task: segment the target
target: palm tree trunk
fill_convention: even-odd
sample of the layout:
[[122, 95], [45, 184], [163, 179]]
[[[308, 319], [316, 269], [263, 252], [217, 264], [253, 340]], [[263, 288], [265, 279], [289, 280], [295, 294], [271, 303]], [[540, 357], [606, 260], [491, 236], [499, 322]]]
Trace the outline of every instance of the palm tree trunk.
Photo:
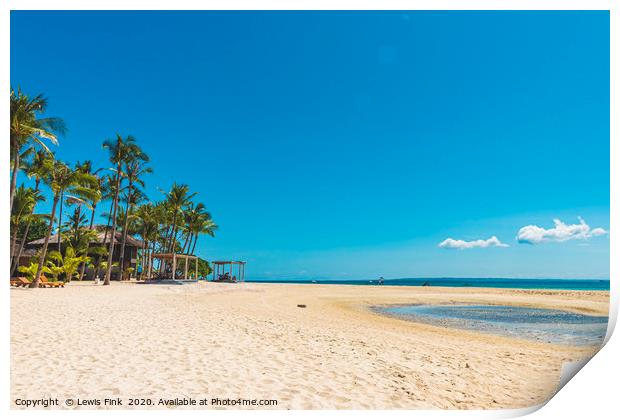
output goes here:
[[151, 280], [150, 279], [152, 275], [153, 263], [152, 255], [153, 255], [155, 248], [155, 241], [152, 242], [151, 247], [148, 251], [149, 255], [149, 259], [147, 275], [147, 279]]
[[64, 194], [64, 190], [62, 193], [61, 191], [60, 202], [59, 218], [58, 225], [58, 252], [61, 252], [61, 227], [63, 210]]
[[176, 220], [177, 216], [175, 211], [175, 213], [173, 217], [172, 227], [171, 225], [170, 240], [168, 246], [168, 252], [174, 252], [174, 240], [176, 232], [175, 233], [176, 227]]
[[11, 269], [11, 275], [13, 274], [19, 265], [19, 260], [23, 251], [26, 242], [29, 229], [31, 225], [31, 220], [29, 220], [26, 226], [25, 230], [24, 235], [20, 244], [17, 254], [12, 262]]
[[11, 212], [12, 208], [15, 192], [16, 190], [17, 176], [17, 172], [19, 171], [20, 163], [20, 157], [19, 150], [16, 150], [11, 177], [10, 194], [10, 210]]
[[[32, 222], [32, 217], [34, 213], [36, 201], [31, 210], [23, 237], [15, 259], [12, 264], [11, 269], [11, 275], [16, 270], [19, 265], [19, 261], [27, 240], [28, 233]], [[36, 197], [38, 194], [41, 180], [38, 177], [35, 182], [35, 188], [34, 192]]]
[[106, 274], [103, 285], [109, 285], [110, 283], [112, 267], [112, 262], [114, 250], [114, 246], [116, 229], [116, 221], [118, 206], [118, 199], [120, 188], [120, 175], [121, 169], [119, 164], [118, 166], [116, 184], [116, 189], [113, 204], [112, 229], [110, 241], [110, 245], [108, 259], [108, 264]]
[[192, 236], [191, 232], [189, 232], [186, 238], [182, 248], [182, 253], [185, 254], [186, 252], [186, 248], [189, 250], [188, 244], [190, 244]]
[[166, 231], [164, 236], [163, 234], [163, 238], [161, 250], [162, 252], [166, 252], [167, 250], [167, 246], [171, 229], [171, 225], [167, 225], [169, 226], [166, 226]]
[[[166, 241], [168, 243], [168, 247], [164, 246], [164, 252], [174, 252], [174, 238], [176, 226], [176, 216], [177, 218], [176, 211], [173, 217], [172, 225], [170, 231], [170, 239]], [[168, 268], [170, 263], [168, 261], [164, 260], [163, 264], [165, 272]], [[161, 262], [160, 265], [161, 267]]]
[[142, 268], [142, 272], [140, 273], [139, 280], [141, 280], [143, 276], [146, 272], [147, 260], [148, 241], [143, 239], [142, 256], [142, 263], [141, 261]]
[[192, 249], [191, 254], [194, 255], [196, 245], [197, 243], [198, 235], [197, 233], [194, 239], [194, 243]]
[[[91, 218], [89, 226], [89, 230], [91, 230], [92, 231], [94, 223], [94, 220], [96, 208], [97, 204], [93, 203]], [[86, 265], [87, 264], [83, 263], [82, 262], [80, 271], [79, 280], [82, 281], [84, 276]], [[88, 253], [88, 246], [87, 248], [87, 255]]]
[[[111, 202], [110, 207], [108, 214], [108, 217], [102, 243], [101, 244], [102, 247], [105, 247], [105, 243], [107, 240], [108, 232], [110, 228], [111, 214], [112, 216], [113, 206], [113, 202]], [[96, 275], [98, 275], [102, 256], [100, 254], [97, 259], [96, 268], [97, 271]]]
[[171, 237], [170, 252], [175, 252], [177, 240], [177, 227], [175, 226], [172, 233]]
[[129, 215], [131, 210], [130, 207], [132, 186], [132, 182], [130, 181], [128, 186], [128, 190], [127, 195], [125, 217], [122, 234], [122, 241], [121, 245], [119, 261], [120, 271], [121, 280], [123, 280], [124, 272], [125, 272], [124, 263], [125, 246], [126, 244]]
[[52, 209], [51, 216], [46, 237], [44, 243], [39, 259], [37, 271], [35, 276], [29, 287], [34, 288], [38, 287], [43, 267], [45, 260], [50, 237], [53, 229], [54, 221], [55, 214], [57, 205], [59, 200], [59, 195], [55, 194], [54, 196]]
[[[19, 219], [18, 217], [17, 222], [13, 228], [10, 230], [13, 230], [13, 234], [11, 235], [10, 246], [10, 258], [11, 262], [10, 266], [12, 267], [14, 262], [15, 254], [15, 248], [17, 241], [18, 232], [19, 226]], [[11, 276], [13, 272], [13, 270], [12, 269], [11, 272]]]

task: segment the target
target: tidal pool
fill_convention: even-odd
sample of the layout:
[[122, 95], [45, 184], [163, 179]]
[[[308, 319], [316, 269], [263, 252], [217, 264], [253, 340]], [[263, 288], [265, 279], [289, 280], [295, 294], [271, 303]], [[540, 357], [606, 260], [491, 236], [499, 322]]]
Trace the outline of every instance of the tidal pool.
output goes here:
[[382, 314], [431, 325], [479, 331], [486, 333], [521, 338], [543, 342], [567, 345], [586, 346], [601, 345], [607, 329], [608, 317], [604, 316], [591, 316], [557, 310], [511, 306], [479, 305], [401, 305], [399, 306], [373, 307], [375, 311]]

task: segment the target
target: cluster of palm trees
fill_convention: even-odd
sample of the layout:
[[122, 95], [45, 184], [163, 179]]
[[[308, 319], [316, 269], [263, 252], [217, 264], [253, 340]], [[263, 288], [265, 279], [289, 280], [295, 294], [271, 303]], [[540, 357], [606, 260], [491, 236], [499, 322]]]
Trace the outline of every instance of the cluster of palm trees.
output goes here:
[[[204, 204], [193, 202], [197, 193], [192, 193], [187, 185], [174, 183], [159, 202], [148, 202], [144, 189], [144, 176], [152, 172], [147, 155], [132, 136], [117, 135], [114, 139], [103, 141], [103, 148], [108, 151], [111, 169], [94, 168], [91, 161], [79, 162], [72, 166], [57, 159], [48, 144], [58, 145], [58, 137], [66, 132], [62, 119], [40, 116], [46, 112], [47, 100], [41, 95], [31, 97], [18, 90], [11, 89], [10, 102], [10, 149], [12, 165], [10, 195], [11, 217], [11, 273], [17, 270], [32, 277], [31, 287], [37, 287], [42, 273], [49, 273], [54, 276], [64, 276], [65, 280], [84, 277], [86, 267], [90, 266], [103, 275], [103, 285], [110, 284], [113, 268], [117, 266], [120, 278], [131, 276], [125, 252], [128, 235], [140, 236], [143, 243], [140, 259], [143, 272], [151, 272], [151, 255], [156, 252], [194, 253], [199, 236], [205, 234], [213, 237], [217, 228]], [[26, 244], [31, 240], [32, 226], [46, 225], [43, 247], [38, 252], [36, 261], [25, 267], [18, 265]], [[42, 188], [47, 187], [52, 204], [50, 214], [36, 213], [37, 204], [47, 199]], [[108, 211], [100, 214], [108, 222], [101, 226], [96, 226], [97, 210], [104, 201], [109, 203]], [[28, 177], [34, 186], [16, 185], [20, 172]], [[206, 276], [210, 267], [203, 262], [199, 275]], [[119, 261], [113, 262], [115, 244], [119, 250]], [[58, 243], [49, 244], [55, 229]], [[70, 213], [63, 222], [66, 210]]]

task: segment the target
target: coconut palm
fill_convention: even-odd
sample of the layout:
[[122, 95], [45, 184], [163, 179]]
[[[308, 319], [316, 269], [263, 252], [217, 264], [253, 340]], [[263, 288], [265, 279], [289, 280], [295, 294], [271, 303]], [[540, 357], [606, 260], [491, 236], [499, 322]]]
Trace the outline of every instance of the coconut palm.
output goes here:
[[61, 252], [62, 236], [62, 231], [63, 205], [65, 204], [69, 206], [76, 205], [80, 208], [80, 213], [83, 205], [89, 206], [90, 202], [99, 200], [101, 195], [100, 191], [98, 189], [98, 183], [95, 177], [90, 172], [78, 163], [74, 168], [74, 170], [78, 175], [82, 174], [85, 176], [80, 178], [80, 182], [72, 185], [68, 185], [65, 189], [61, 190], [60, 202], [60, 208], [58, 222], [58, 231], [57, 250]]
[[83, 172], [73, 170], [67, 165], [60, 161], [48, 161], [46, 165], [48, 169], [42, 179], [45, 184], [49, 186], [53, 194], [53, 199], [49, 225], [42, 249], [39, 256], [38, 269], [33, 281], [29, 286], [33, 288], [38, 286], [42, 270], [47, 254], [47, 250], [50, 238], [52, 233], [56, 211], [61, 195], [64, 191], [76, 189], [80, 186], [89, 185], [94, 182], [92, 175], [81, 173]]
[[[92, 161], [88, 160], [84, 162], [76, 164], [76, 169], [84, 173], [92, 175], [95, 179], [95, 183], [92, 187], [93, 192], [87, 205], [91, 209], [91, 213], [89, 227], [88, 229], [94, 234], [94, 238], [96, 241], [97, 236], [95, 232], [93, 232], [94, 222], [97, 205], [102, 199], [105, 193], [105, 178], [98, 174], [104, 169], [102, 168], [93, 171]], [[80, 271], [79, 280], [83, 280], [86, 264], [82, 264]], [[98, 258], [102, 255], [101, 253]]]
[[[151, 240], [151, 254], [157, 252], [167, 252], [166, 245], [167, 244], [172, 223], [172, 216], [169, 204], [165, 199], [156, 203], [153, 207], [153, 214], [157, 228]], [[151, 265], [150, 270], [154, 269], [155, 267]], [[161, 260], [160, 265], [157, 269], [161, 269]]]
[[[75, 169], [82, 172], [93, 176], [94, 180], [93, 184], [89, 186], [91, 190], [87, 197], [86, 205], [91, 209], [90, 224], [89, 228], [92, 229], [94, 224], [94, 219], [97, 205], [102, 199], [104, 192], [104, 178], [98, 175], [104, 169], [102, 168], [93, 171], [92, 162], [88, 160], [82, 163], [78, 162], [75, 166]], [[79, 205], [84, 204], [82, 201]]]
[[137, 156], [144, 155], [132, 136], [128, 136], [124, 138], [117, 134], [116, 139], [104, 141], [103, 148], [108, 150], [110, 162], [115, 166], [112, 170], [115, 171], [114, 182], [114, 195], [112, 205], [113, 209], [111, 219], [112, 229], [109, 248], [108, 261], [106, 267], [106, 273], [103, 285], [109, 285], [113, 266], [112, 261], [114, 248], [116, 229], [118, 205], [122, 179], [122, 168], [124, 163], [133, 160]]
[[[38, 239], [44, 235], [36, 236], [38, 231], [39, 233], [42, 227], [44, 231], [48, 224], [49, 218], [49, 214], [38, 214], [32, 213], [25, 217], [25, 228], [19, 227], [18, 233], [21, 237], [21, 239], [11, 265], [11, 273], [15, 272], [19, 263], [27, 242], [30, 240]], [[40, 197], [44, 198], [41, 194]]]
[[[45, 173], [49, 165], [47, 165], [48, 161], [53, 160], [53, 156], [46, 150], [42, 149], [35, 152], [29, 162], [26, 162], [25, 168], [25, 172], [28, 177], [35, 180], [34, 194], [41, 197], [40, 201], [44, 201], [45, 199], [40, 193], [40, 186], [41, 180]], [[23, 235], [21, 242], [18, 248], [16, 257], [12, 266], [11, 272], [15, 271], [15, 270], [25, 246], [32, 222], [40, 219], [41, 215], [34, 215], [35, 206], [32, 206]]]
[[[133, 137], [116, 135], [114, 139], [105, 141], [102, 147], [109, 152], [110, 174], [100, 176], [101, 169], [94, 170], [91, 161], [78, 162], [73, 170], [63, 163], [55, 160], [48, 146], [58, 144], [57, 137], [67, 131], [61, 119], [43, 117], [48, 101], [41, 95], [31, 97], [11, 88], [10, 130], [11, 186], [10, 191], [12, 272], [16, 269], [27, 240], [37, 231], [37, 237], [44, 237], [44, 244], [37, 255], [38, 264], [34, 263], [24, 269], [33, 271], [33, 287], [37, 286], [42, 272], [61, 271], [68, 246], [72, 249], [70, 258], [97, 256], [95, 267], [105, 269], [104, 284], [110, 284], [112, 268], [118, 266], [122, 275], [125, 270], [125, 249], [129, 235], [138, 234], [143, 238], [142, 258], [144, 267], [150, 269], [152, 252], [194, 252], [198, 238], [201, 234], [214, 235], [217, 227], [202, 203], [191, 203], [194, 196], [187, 185], [174, 183], [160, 203], [140, 205], [147, 200], [143, 192], [145, 175], [151, 172], [148, 156], [140, 149]], [[101, 246], [92, 247], [99, 239], [95, 227], [95, 217], [102, 201], [110, 203], [109, 212], [101, 214], [108, 219]], [[35, 205], [42, 199], [41, 184], [51, 187], [53, 199], [51, 215], [35, 215]], [[48, 258], [49, 241], [56, 225], [58, 234], [57, 250], [49, 265], [44, 264]], [[34, 181], [34, 188], [17, 187], [17, 179], [21, 169]], [[116, 242], [120, 242], [119, 263], [112, 263]], [[80, 279], [84, 276], [85, 264], [81, 262]], [[101, 260], [108, 245], [107, 263]], [[122, 239], [118, 240], [116, 233], [120, 231]], [[67, 216], [66, 207], [73, 209]], [[63, 244], [63, 236], [67, 239], [68, 245]], [[87, 212], [85, 208], [90, 209], [90, 219]]]
[[124, 260], [126, 243], [128, 232], [128, 225], [133, 211], [134, 205], [145, 195], [135, 186], [144, 187], [145, 184], [142, 178], [145, 174], [152, 173], [152, 168], [145, 166], [149, 159], [145, 152], [131, 156], [131, 159], [125, 162], [124, 169], [124, 175], [127, 181], [126, 202], [125, 208], [127, 209], [124, 219], [122, 231], [122, 239], [120, 251], [119, 264], [122, 273], [125, 267]]
[[32, 220], [33, 210], [37, 202], [43, 200], [43, 196], [36, 190], [32, 188], [28, 188], [23, 185], [17, 188], [14, 199], [14, 205], [11, 211], [10, 221], [11, 235], [11, 273], [13, 272], [14, 266], [20, 258], [16, 255], [16, 247], [20, 228], [25, 222], [26, 226], [24, 237], [28, 234], [28, 228]]
[[17, 178], [21, 165], [20, 153], [24, 147], [33, 146], [49, 151], [46, 141], [58, 145], [57, 135], [62, 135], [66, 130], [64, 123], [60, 118], [51, 117], [39, 118], [38, 115], [46, 112], [47, 100], [40, 94], [33, 97], [24, 94], [20, 88], [16, 91], [11, 87], [10, 98], [10, 154], [12, 161], [12, 167], [10, 193], [10, 207], [12, 208], [16, 188]]
[[87, 219], [86, 214], [82, 211], [81, 206], [76, 206], [72, 215], [68, 217], [68, 219], [63, 226], [63, 233], [65, 234], [66, 238], [71, 246], [75, 247], [74, 244], [76, 242], [81, 230], [84, 230], [87, 223]]
[[150, 203], [146, 203], [138, 207], [136, 214], [138, 221], [138, 225], [137, 230], [143, 241], [143, 247], [142, 254], [143, 260], [142, 264], [144, 271], [148, 276], [151, 270], [151, 256], [154, 251], [149, 248], [150, 244], [154, 247], [157, 240], [159, 231], [158, 212], [157, 207]]
[[182, 253], [191, 253], [193, 254], [199, 234], [207, 234], [214, 237], [217, 226], [212, 222], [210, 213], [206, 209], [205, 205], [203, 203], [191, 204], [183, 211], [185, 224], [182, 229], [185, 235], [185, 242], [182, 248]]
[[100, 254], [105, 252], [105, 247], [91, 247], [90, 245], [97, 242], [97, 231], [90, 227], [86, 227], [87, 221], [86, 215], [82, 212], [80, 207], [76, 207], [74, 212], [64, 226], [64, 232], [69, 244], [75, 251], [77, 255], [81, 255]]
[[47, 165], [48, 161], [53, 161], [54, 156], [45, 150], [37, 150], [33, 155], [31, 160], [25, 164], [25, 172], [29, 179], [34, 179], [35, 183], [34, 190], [39, 191], [40, 189], [40, 184], [42, 179], [45, 175], [50, 165]]
[[211, 218], [201, 220], [199, 224], [196, 229], [194, 237], [194, 241], [193, 245], [191, 249], [191, 254], [194, 254], [199, 234], [205, 234], [214, 237], [215, 235], [215, 231], [219, 228]]
[[189, 193], [189, 186], [185, 184], [180, 184], [174, 183], [170, 191], [166, 195], [166, 199], [168, 208], [172, 217], [172, 220], [170, 230], [170, 238], [168, 242], [167, 252], [175, 252], [176, 246], [177, 224], [182, 208], [188, 205], [196, 193]]
[[[111, 227], [111, 220], [113, 208], [114, 201], [114, 197], [116, 192], [116, 179], [115, 175], [109, 174], [103, 177], [101, 185], [102, 197], [102, 201], [110, 201], [110, 206], [108, 212], [102, 214], [103, 217], [107, 217], [107, 221], [105, 227], [104, 235], [100, 245], [105, 246]], [[99, 265], [99, 262], [96, 263]]]

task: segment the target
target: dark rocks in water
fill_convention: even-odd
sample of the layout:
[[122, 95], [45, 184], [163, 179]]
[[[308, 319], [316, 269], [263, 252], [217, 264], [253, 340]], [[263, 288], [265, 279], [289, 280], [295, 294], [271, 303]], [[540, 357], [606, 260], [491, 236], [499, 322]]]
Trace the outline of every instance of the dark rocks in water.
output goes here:
[[430, 282], [426, 281], [421, 285], [424, 286], [430, 286]]
[[298, 304], [297, 307], [302, 308], [306, 308], [306, 305], [304, 304]]

